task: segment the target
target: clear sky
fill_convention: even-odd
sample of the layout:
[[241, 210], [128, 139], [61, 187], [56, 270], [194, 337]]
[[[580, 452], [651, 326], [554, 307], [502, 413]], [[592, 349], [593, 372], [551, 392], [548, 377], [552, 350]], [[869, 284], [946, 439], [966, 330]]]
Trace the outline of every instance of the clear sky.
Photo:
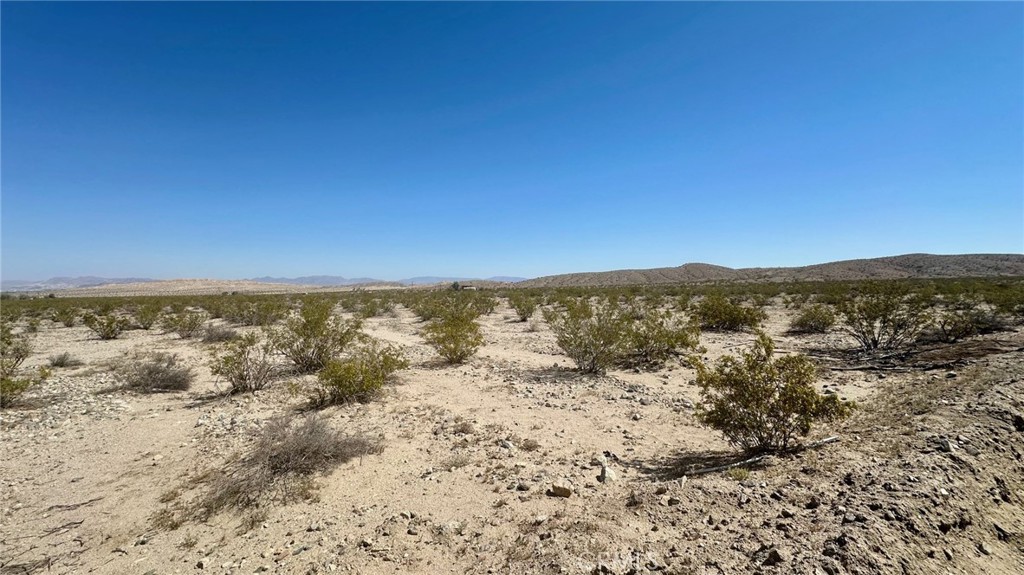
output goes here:
[[502, 3], [498, 4], [210, 3], [3, 3], [0, 9], [2, 153], [2, 277], [11, 280], [67, 275], [230, 278], [324, 274], [395, 279], [417, 275], [522, 276], [707, 262], [734, 267], [792, 265], [906, 253], [1024, 253], [1024, 7], [1023, 3]]

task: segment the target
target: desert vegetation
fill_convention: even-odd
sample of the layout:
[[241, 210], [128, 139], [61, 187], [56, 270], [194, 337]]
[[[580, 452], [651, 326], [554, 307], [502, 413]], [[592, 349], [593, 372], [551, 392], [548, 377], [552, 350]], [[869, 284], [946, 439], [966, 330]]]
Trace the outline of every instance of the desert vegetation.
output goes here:
[[[1020, 279], [729, 284], [725, 283], [597, 288], [355, 290], [309, 296], [235, 294], [125, 298], [7, 298], [0, 310], [0, 428], [9, 457], [0, 467], [5, 486], [0, 538], [15, 551], [1, 566], [9, 571], [48, 563], [69, 572], [107, 560], [117, 572], [162, 571], [169, 560], [188, 568], [291, 573], [345, 567], [354, 572], [418, 571], [450, 564], [459, 571], [544, 571], [552, 564], [583, 572], [628, 572], [639, 548], [664, 572], [688, 572], [716, 563], [726, 572], [858, 571], [863, 572], [999, 572], [1014, 549], [990, 523], [1009, 533], [1018, 520], [1020, 469], [1008, 445], [1019, 437], [1023, 371]], [[60, 545], [33, 547], [18, 538], [28, 528]], [[899, 547], [879, 554], [869, 532]], [[642, 529], [624, 532], [616, 517], [629, 517]], [[911, 557], [929, 569], [908, 568], [898, 557]], [[117, 518], [117, 530], [100, 524], [94, 517]], [[73, 532], [53, 529], [81, 520]], [[465, 554], [477, 544], [489, 551]]]

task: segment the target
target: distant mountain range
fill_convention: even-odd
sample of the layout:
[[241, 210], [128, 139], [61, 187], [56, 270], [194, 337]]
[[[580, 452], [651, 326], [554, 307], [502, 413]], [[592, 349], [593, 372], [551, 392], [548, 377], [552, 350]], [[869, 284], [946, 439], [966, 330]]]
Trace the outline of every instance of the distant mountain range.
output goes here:
[[[392, 282], [370, 278], [347, 278], [339, 276], [308, 276], [293, 278], [261, 277], [243, 281], [264, 283], [323, 287], [365, 285], [416, 286], [457, 282], [478, 282], [515, 283], [517, 287], [555, 287], [648, 285], [729, 281], [842, 281], [870, 279], [1000, 277], [1024, 277], [1024, 254], [978, 254], [952, 255], [908, 254], [898, 256], [840, 261], [799, 267], [732, 268], [704, 263], [689, 263], [676, 267], [562, 274], [531, 279], [499, 276], [484, 279], [460, 277], [422, 276]], [[82, 277], [57, 277], [42, 281], [3, 280], [0, 284], [2, 291], [52, 291], [97, 286], [162, 281], [142, 278], [107, 278], [86, 276]]]
[[253, 278], [249, 281], [269, 283], [279, 283], [295, 285], [324, 286], [345, 286], [366, 284], [405, 285], [428, 285], [438, 283], [443, 283], [475, 281], [481, 281], [511, 283], [523, 281], [527, 278], [499, 276], [484, 279], [478, 278], [429, 276], [416, 277], [394, 281], [381, 280], [370, 278], [346, 278], [339, 276], [306, 276], [294, 278], [285, 278], [265, 277]]
[[92, 276], [82, 276], [78, 277], [55, 277], [45, 280], [37, 281], [15, 280], [6, 280], [0, 281], [0, 290], [7, 291], [34, 291], [57, 290], [80, 288], [114, 284], [141, 283], [160, 281], [146, 278], [107, 278]]
[[[525, 278], [498, 276], [482, 280], [478, 278], [436, 277], [431, 276], [417, 277], [396, 281], [389, 281], [370, 278], [347, 278], [339, 276], [320, 275], [292, 278], [274, 277], [266, 276], [244, 280], [263, 283], [311, 286], [322, 286], [386, 285], [397, 286], [426, 285], [438, 283], [485, 281], [489, 282], [512, 283], [525, 280]], [[81, 277], [56, 277], [41, 281], [3, 280], [0, 284], [0, 290], [16, 292], [33, 291], [52, 291], [110, 285], [155, 282], [163, 281], [145, 278], [106, 278], [91, 276]]]
[[1024, 277], [1024, 254], [980, 254], [952, 255], [908, 254], [899, 256], [841, 261], [798, 267], [746, 268], [736, 269], [704, 263], [689, 263], [676, 267], [563, 274], [537, 278], [518, 283], [516, 287], [552, 287], [645, 285], [730, 281], [841, 281], [875, 279], [986, 277]]

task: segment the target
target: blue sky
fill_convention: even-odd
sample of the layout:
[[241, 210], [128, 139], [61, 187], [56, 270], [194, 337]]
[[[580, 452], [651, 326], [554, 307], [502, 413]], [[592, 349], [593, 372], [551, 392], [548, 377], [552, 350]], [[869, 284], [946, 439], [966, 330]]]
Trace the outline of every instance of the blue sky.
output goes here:
[[1024, 253], [1024, 3], [546, 3], [502, 4], [198, 3], [3, 3], [0, 13], [0, 118], [2, 122], [2, 278], [30, 280], [62, 275], [230, 278], [326, 274], [394, 279], [418, 275], [517, 276], [678, 265], [696, 260], [735, 267], [793, 265], [907, 253]]

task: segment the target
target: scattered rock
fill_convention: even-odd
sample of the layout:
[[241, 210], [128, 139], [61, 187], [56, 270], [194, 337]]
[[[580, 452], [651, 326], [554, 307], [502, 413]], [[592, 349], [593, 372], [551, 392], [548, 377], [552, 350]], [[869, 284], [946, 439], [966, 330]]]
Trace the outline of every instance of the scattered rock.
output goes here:
[[602, 465], [601, 470], [600, 476], [598, 478], [599, 482], [606, 483], [612, 482], [618, 479], [616, 472], [607, 465]]
[[768, 551], [767, 558], [763, 561], [763, 565], [770, 566], [778, 565], [789, 561], [789, 554], [778, 548], [773, 548]]
[[548, 492], [548, 496], [562, 497], [567, 498], [571, 496], [573, 491], [572, 486], [569, 482], [565, 480], [553, 482]]

